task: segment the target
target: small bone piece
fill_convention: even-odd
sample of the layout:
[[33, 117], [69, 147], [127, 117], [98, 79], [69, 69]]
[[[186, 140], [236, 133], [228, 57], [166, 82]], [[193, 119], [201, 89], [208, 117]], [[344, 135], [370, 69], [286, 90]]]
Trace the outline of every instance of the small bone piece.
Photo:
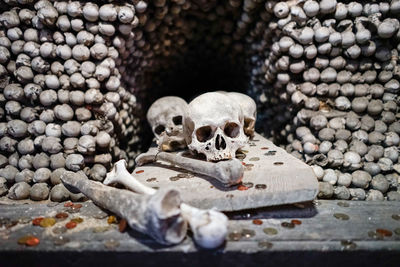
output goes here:
[[200, 160], [184, 157], [180, 155], [175, 154], [166, 152], [159, 152], [155, 149], [151, 149], [146, 153], [142, 154], [137, 157], [135, 161], [138, 166], [141, 166], [147, 163], [154, 162], [158, 160], [166, 161], [186, 170], [192, 171], [192, 172], [208, 176], [216, 179], [222, 183], [226, 187], [240, 183], [242, 179], [244, 172], [244, 168], [240, 160], [234, 158], [230, 160], [225, 161], [213, 162], [208, 162]]
[[183, 125], [182, 127], [183, 118], [187, 111], [187, 102], [181, 98], [173, 96], [166, 96], [168, 97], [163, 97], [155, 101], [150, 107], [147, 113], [147, 119], [157, 140], [157, 143], [162, 151], [173, 151], [185, 148], [186, 144], [183, 134]]
[[[227, 234], [227, 227], [228, 219], [223, 213], [213, 210], [202, 210], [183, 203], [180, 206], [183, 218], [188, 222], [194, 235], [195, 242], [203, 248], [210, 248], [208, 249], [219, 247], [224, 241]], [[144, 185], [126, 170], [126, 164], [125, 160], [121, 160], [116, 162], [113, 169], [108, 173], [103, 183], [109, 185], [113, 183], [120, 183], [129, 189], [141, 194], [146, 194], [151, 195], [155, 194], [157, 190]]]
[[186, 222], [182, 216], [180, 208], [181, 202], [179, 192], [170, 188], [161, 189], [151, 196], [136, 194], [126, 190], [122, 190], [106, 186], [100, 183], [89, 180], [81, 173], [76, 173], [67, 171], [60, 178], [65, 185], [81, 192], [89, 198], [99, 206], [108, 210], [127, 220], [130, 227], [140, 232], [147, 234], [160, 243], [166, 245], [178, 244], [185, 238], [187, 230], [187, 226]]

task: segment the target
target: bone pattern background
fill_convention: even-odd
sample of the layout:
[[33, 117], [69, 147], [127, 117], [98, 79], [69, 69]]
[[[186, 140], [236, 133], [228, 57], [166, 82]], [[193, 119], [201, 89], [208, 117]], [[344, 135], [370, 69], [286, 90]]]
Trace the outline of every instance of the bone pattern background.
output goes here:
[[[127, 159], [129, 167], [133, 167], [139, 140], [141, 102], [153, 85], [163, 85], [160, 71], [167, 69], [196, 44], [201, 44], [197, 53], [209, 60], [211, 55], [227, 55], [231, 66], [237, 66], [240, 58], [244, 58], [245, 71], [249, 79], [248, 88], [242, 88], [257, 101], [259, 129], [294, 155], [313, 165], [321, 183], [321, 198], [384, 200], [400, 199], [398, 151], [400, 127], [398, 116], [399, 69], [398, 65], [399, 25], [400, 1], [339, 1], [333, 0], [288, 2], [236, 0], [218, 2], [180, 1], [85, 2], [71, 1], [20, 1], [6, 0], [1, 3], [0, 55], [1, 99], [0, 119], [0, 194], [16, 199], [30, 198], [37, 200], [49, 198], [57, 202], [70, 198], [77, 200], [82, 196], [72, 194], [59, 184], [62, 170], [84, 170], [92, 180], [102, 181], [113, 163], [122, 158]], [[153, 74], [149, 80], [145, 73]]]

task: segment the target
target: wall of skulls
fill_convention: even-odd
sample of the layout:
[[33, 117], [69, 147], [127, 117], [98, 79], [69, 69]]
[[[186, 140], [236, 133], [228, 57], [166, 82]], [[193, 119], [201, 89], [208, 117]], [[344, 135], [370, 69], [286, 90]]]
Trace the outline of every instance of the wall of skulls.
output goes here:
[[[200, 71], [195, 66], [202, 65], [213, 70], [228, 69], [235, 75], [218, 77], [222, 87], [238, 77], [243, 81], [243, 90], [258, 102], [258, 129], [289, 152], [313, 166], [320, 181], [320, 197], [363, 200], [400, 200], [398, 191], [400, 166], [398, 162], [400, 125], [398, 112], [400, 71], [398, 59], [400, 33], [399, 29], [400, 1], [357, 1], [315, 0], [281, 2], [254, 0], [206, 1], [173, 0], [137, 1], [56, 1], [2, 0], [0, 7], [0, 195], [9, 194], [9, 198], [41, 200], [49, 197], [55, 201], [80, 198], [64, 188], [59, 178], [63, 170], [85, 171], [91, 179], [102, 181], [111, 163], [121, 158], [127, 158], [131, 167], [138, 148], [145, 103], [163, 95], [158, 89], [168, 87], [169, 70], [179, 65], [178, 70]], [[176, 80], [185, 80], [185, 75], [173, 75]], [[230, 88], [210, 88], [210, 90], [230, 90]]]

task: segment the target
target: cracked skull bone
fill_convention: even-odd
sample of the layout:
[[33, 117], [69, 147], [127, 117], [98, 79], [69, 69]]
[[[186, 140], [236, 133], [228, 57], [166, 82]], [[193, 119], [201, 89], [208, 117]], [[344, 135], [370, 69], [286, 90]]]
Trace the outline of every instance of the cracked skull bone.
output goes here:
[[187, 110], [187, 102], [181, 98], [173, 96], [166, 96], [168, 97], [163, 97], [155, 101], [150, 107], [147, 113], [147, 119], [157, 140], [159, 147], [164, 151], [172, 151], [186, 147], [185, 139], [183, 135], [183, 128], [182, 124], [183, 118]]
[[234, 158], [237, 150], [246, 144], [247, 138], [243, 130], [244, 122], [244, 117], [240, 106], [228, 96], [222, 93], [214, 92], [202, 94], [189, 103], [187, 116], [184, 117], [184, 132], [187, 145], [189, 149], [205, 155], [208, 161], [215, 161]]

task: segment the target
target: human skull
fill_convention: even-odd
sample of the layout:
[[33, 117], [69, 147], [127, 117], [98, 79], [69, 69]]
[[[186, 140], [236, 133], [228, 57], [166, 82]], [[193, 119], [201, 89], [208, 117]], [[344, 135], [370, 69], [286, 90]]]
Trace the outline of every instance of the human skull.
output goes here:
[[255, 128], [256, 116], [256, 104], [254, 100], [250, 97], [244, 94], [235, 92], [227, 92], [227, 95], [235, 100], [240, 106], [242, 110], [244, 117], [244, 130], [245, 134], [251, 138], [254, 137]]
[[189, 103], [188, 113], [184, 118], [184, 135], [189, 149], [205, 155], [208, 161], [214, 161], [234, 158], [237, 150], [246, 144], [247, 138], [243, 131], [244, 119], [242, 111], [239, 105], [228, 96], [222, 93], [214, 92], [210, 92], [199, 96]]
[[147, 113], [147, 119], [157, 140], [160, 149], [164, 151], [174, 151], [178, 149], [182, 149], [186, 147], [185, 139], [183, 135], [183, 126], [182, 124], [184, 115], [187, 111], [187, 102], [181, 98], [173, 96], [166, 96], [168, 97], [163, 97], [155, 101], [150, 107]]

